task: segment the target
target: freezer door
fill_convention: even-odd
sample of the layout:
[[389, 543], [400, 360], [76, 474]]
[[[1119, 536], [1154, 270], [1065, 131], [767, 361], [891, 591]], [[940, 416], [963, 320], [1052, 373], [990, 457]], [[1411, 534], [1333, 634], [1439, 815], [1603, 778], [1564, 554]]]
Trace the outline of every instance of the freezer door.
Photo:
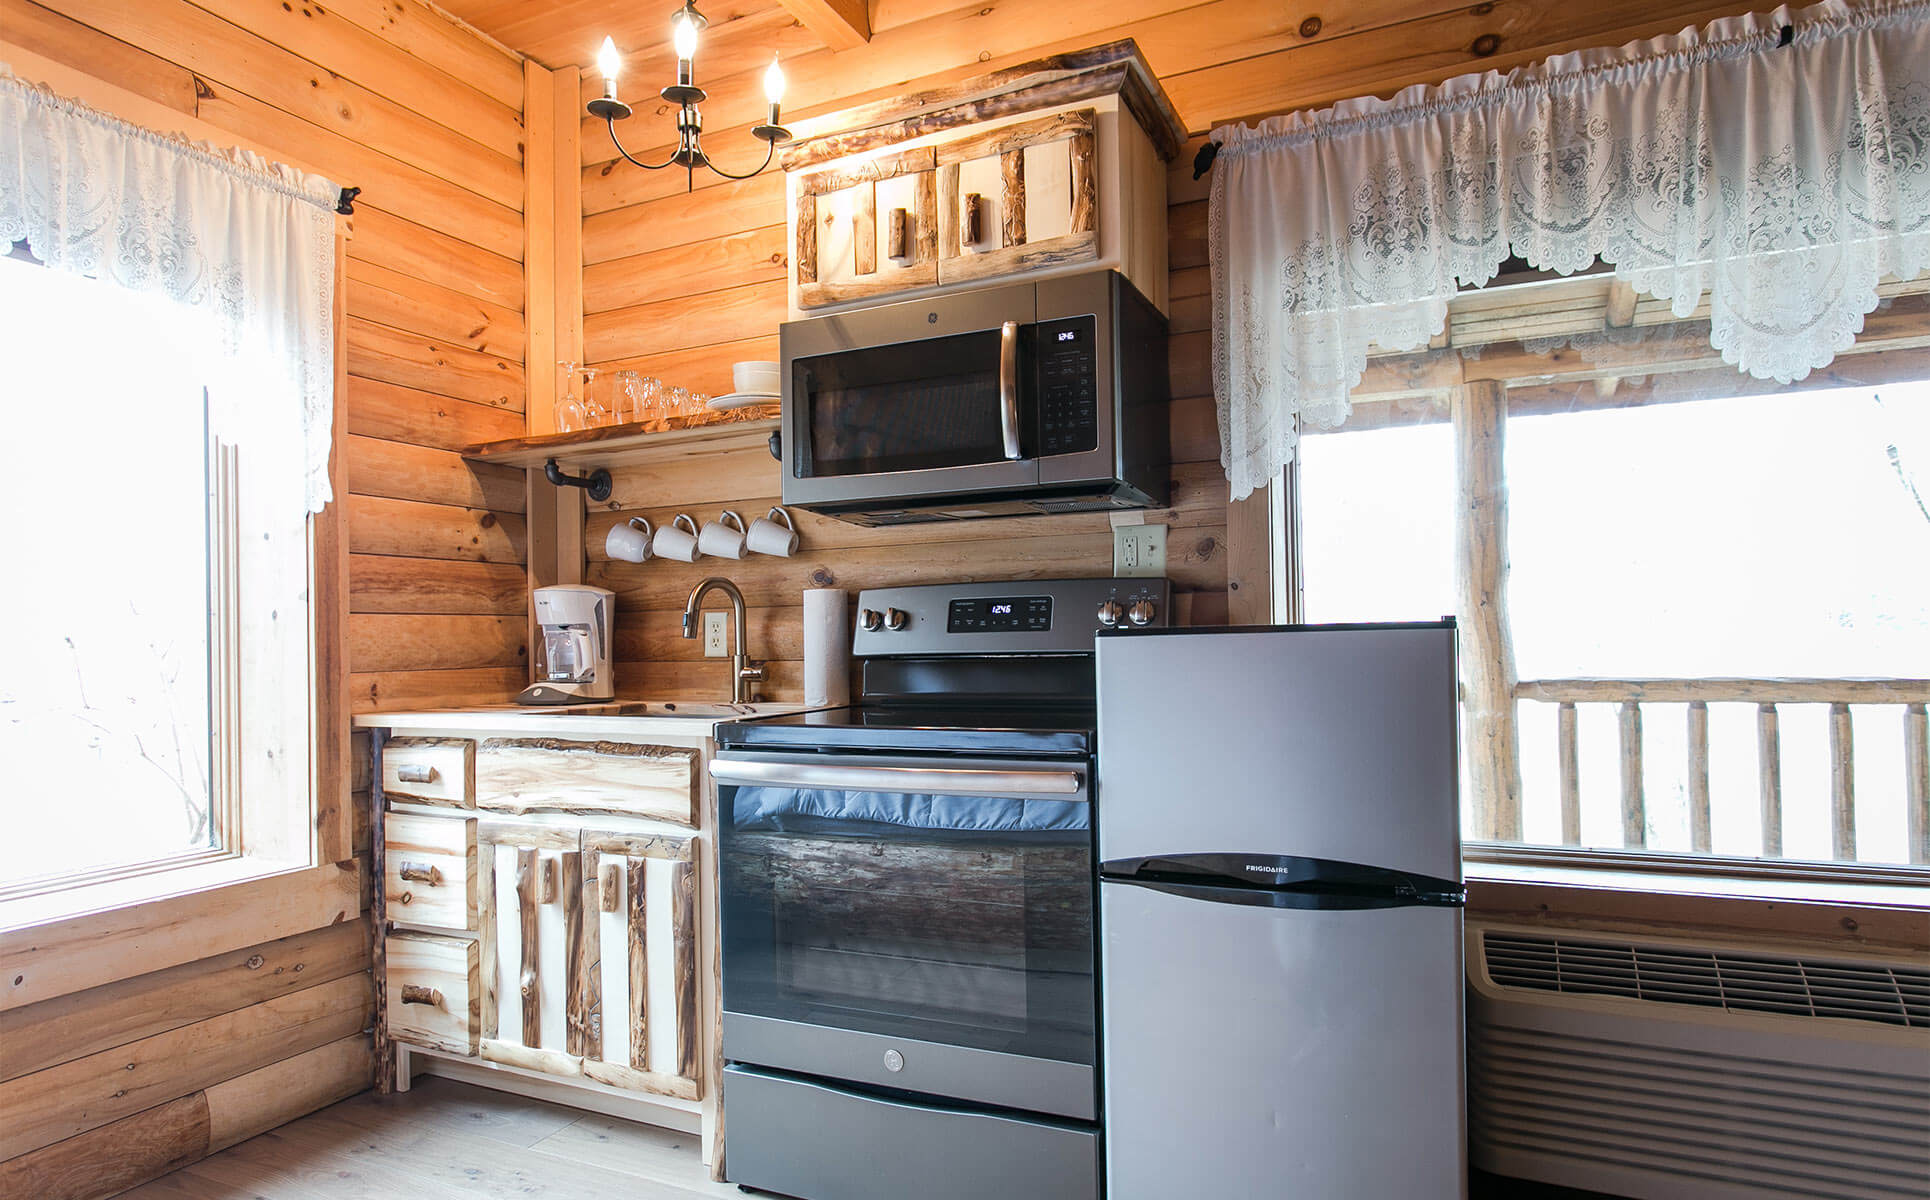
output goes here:
[[1455, 630], [1438, 625], [1187, 631], [1099, 637], [1097, 645], [1099, 712], [1097, 823], [1101, 861], [1200, 853], [1253, 853], [1328, 859], [1460, 881]]
[[1426, 906], [1332, 911], [1219, 903], [1106, 879], [1100, 884], [1103, 1087], [1109, 1200], [1164, 1200], [1184, 1196], [1270, 1196], [1328, 1200], [1404, 1197], [1450, 1200], [1466, 1197], [1461, 909]]

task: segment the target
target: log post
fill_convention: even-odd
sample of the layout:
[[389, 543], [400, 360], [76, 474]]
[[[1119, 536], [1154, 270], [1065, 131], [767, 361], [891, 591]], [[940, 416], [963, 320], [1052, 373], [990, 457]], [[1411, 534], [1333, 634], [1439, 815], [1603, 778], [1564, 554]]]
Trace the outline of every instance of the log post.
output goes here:
[[1642, 722], [1639, 702], [1631, 700], [1621, 703], [1619, 710], [1619, 725], [1621, 793], [1623, 844], [1625, 848], [1642, 848], [1646, 846], [1646, 815], [1643, 764]]
[[1461, 517], [1457, 531], [1458, 610], [1465, 689], [1464, 707], [1478, 838], [1500, 840], [1520, 839], [1520, 785], [1514, 691], [1516, 676], [1507, 611], [1506, 488], [1503, 472], [1506, 416], [1505, 385], [1498, 381], [1474, 381], [1453, 393], [1452, 418], [1458, 453], [1458, 498]]
[[1763, 703], [1758, 706], [1758, 755], [1762, 842], [1762, 857], [1780, 857], [1782, 853], [1782, 813], [1780, 783], [1780, 750], [1778, 713], [1774, 703]]
[[1578, 846], [1582, 845], [1580, 816], [1578, 750], [1578, 718], [1575, 703], [1560, 702], [1557, 711], [1559, 794], [1563, 846]]
[[1906, 799], [1909, 861], [1915, 864], [1930, 863], [1930, 710], [1923, 702], [1906, 705], [1904, 716], [1904, 731], [1906, 770]]
[[1688, 793], [1692, 848], [1696, 853], [1710, 853], [1712, 845], [1710, 783], [1707, 703], [1695, 700], [1687, 706]]
[[1832, 807], [1832, 857], [1838, 862], [1854, 862], [1857, 857], [1855, 835], [1853, 749], [1851, 714], [1847, 703], [1835, 703], [1830, 706], [1828, 730]]

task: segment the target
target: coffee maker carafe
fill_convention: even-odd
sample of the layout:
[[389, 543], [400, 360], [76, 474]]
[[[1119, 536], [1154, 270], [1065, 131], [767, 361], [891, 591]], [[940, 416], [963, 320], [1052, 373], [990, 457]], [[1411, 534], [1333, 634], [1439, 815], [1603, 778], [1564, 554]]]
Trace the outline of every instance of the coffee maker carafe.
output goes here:
[[532, 597], [539, 633], [537, 681], [517, 695], [516, 703], [533, 705], [582, 703], [609, 700], [614, 697], [614, 679], [611, 658], [611, 641], [614, 593], [608, 589], [584, 585], [561, 585], [535, 588]]

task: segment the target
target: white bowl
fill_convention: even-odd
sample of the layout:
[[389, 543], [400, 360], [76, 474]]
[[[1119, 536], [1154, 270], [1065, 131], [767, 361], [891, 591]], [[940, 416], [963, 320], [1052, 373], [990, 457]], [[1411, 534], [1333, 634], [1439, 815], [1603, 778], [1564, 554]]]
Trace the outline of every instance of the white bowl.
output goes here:
[[746, 361], [733, 364], [734, 389], [736, 393], [755, 393], [769, 395], [778, 394], [781, 390], [780, 363], [773, 361]]

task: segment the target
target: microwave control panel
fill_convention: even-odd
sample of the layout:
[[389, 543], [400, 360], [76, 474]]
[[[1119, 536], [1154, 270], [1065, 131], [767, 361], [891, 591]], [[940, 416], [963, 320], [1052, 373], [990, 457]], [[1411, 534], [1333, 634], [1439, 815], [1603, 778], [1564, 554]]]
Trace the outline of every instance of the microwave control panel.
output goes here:
[[1098, 411], [1095, 317], [1089, 315], [1042, 322], [1035, 326], [1035, 358], [1038, 380], [1040, 453], [1046, 455], [1088, 452], [1096, 448], [1098, 439]]

